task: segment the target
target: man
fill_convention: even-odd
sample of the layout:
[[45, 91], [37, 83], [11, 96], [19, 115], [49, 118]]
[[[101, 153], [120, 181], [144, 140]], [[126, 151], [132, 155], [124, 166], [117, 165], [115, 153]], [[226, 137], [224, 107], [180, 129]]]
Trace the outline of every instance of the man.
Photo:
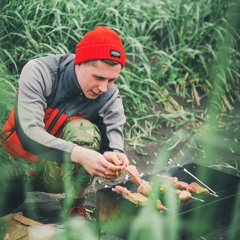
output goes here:
[[69, 215], [86, 217], [86, 212], [83, 204], [86, 189], [91, 183], [93, 177], [103, 177], [107, 179], [115, 179], [123, 172], [129, 161], [123, 150], [123, 128], [125, 121], [124, 111], [121, 98], [118, 90], [114, 83], [118, 78], [121, 70], [125, 67], [126, 57], [121, 39], [117, 33], [106, 27], [100, 26], [85, 35], [81, 42], [77, 45], [76, 54], [54, 55], [40, 58], [29, 61], [23, 69], [19, 81], [19, 86], [15, 106], [2, 130], [2, 145], [6, 152], [7, 160], [5, 158], [6, 170], [6, 176], [0, 183], [6, 189], [12, 188], [12, 192], [17, 188], [14, 184], [13, 178], [21, 179], [16, 184], [24, 182], [29, 189], [55, 193], [66, 192], [65, 204], [69, 209]]

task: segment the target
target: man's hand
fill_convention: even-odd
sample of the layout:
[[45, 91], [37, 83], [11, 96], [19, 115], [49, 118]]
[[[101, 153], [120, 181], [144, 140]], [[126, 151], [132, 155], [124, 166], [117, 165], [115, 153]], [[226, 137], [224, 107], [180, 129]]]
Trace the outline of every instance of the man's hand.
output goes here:
[[117, 166], [122, 166], [122, 169], [124, 169], [127, 164], [128, 166], [129, 162], [129, 161], [126, 155], [122, 153], [117, 152], [113, 152], [107, 151], [109, 152], [105, 152], [103, 155], [107, 161], [112, 163]]
[[109, 152], [105, 152], [103, 155], [108, 162], [112, 163], [116, 166], [120, 166], [121, 167], [120, 170], [113, 169], [109, 168], [105, 175], [107, 179], [112, 179], [117, 178], [122, 174], [126, 167], [129, 163], [129, 161], [126, 155], [122, 153], [117, 152], [113, 152], [107, 151]]
[[101, 154], [96, 151], [79, 146], [75, 146], [72, 151], [71, 156], [71, 157], [72, 162], [78, 163], [82, 165], [88, 172], [90, 175], [102, 177], [108, 179], [113, 179], [119, 177], [122, 173], [125, 168], [129, 163], [129, 161], [125, 154], [114, 152], [105, 152], [104, 155]]

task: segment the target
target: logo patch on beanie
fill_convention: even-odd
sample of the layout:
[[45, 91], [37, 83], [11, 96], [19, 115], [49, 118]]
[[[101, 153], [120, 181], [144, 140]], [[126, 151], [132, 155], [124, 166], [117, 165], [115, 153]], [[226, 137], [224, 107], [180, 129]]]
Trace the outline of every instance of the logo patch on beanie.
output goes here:
[[119, 51], [114, 50], [110, 50], [110, 55], [111, 57], [120, 58], [121, 56]]

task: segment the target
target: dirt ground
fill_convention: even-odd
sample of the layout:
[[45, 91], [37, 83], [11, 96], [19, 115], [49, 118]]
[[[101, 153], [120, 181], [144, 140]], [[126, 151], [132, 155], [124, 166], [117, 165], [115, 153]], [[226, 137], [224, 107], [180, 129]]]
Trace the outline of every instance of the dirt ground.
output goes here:
[[[225, 119], [226, 127], [212, 129], [204, 128], [197, 130], [190, 127], [178, 129], [165, 128], [161, 128], [152, 133], [151, 139], [145, 139], [141, 142], [142, 146], [132, 147], [126, 141], [126, 153], [131, 163], [135, 165], [141, 174], [143, 176], [162, 171], [172, 167], [166, 162], [170, 157], [182, 165], [189, 163], [196, 163], [222, 171], [236, 176], [240, 176], [240, 172], [238, 167], [240, 164], [239, 132], [240, 134], [239, 121], [239, 107], [237, 105], [234, 111], [226, 115]], [[22, 211], [25, 216], [46, 223], [56, 223], [61, 210], [60, 201], [63, 197], [62, 194], [28, 193], [25, 202], [14, 211]], [[86, 202], [89, 209], [94, 211], [96, 207], [96, 191], [99, 189], [112, 186], [119, 183], [125, 182], [129, 179], [127, 174], [123, 174], [118, 180], [110, 181], [99, 178], [95, 179], [93, 185], [89, 187]], [[226, 239], [226, 230], [222, 229], [222, 232], [212, 233], [206, 239]], [[102, 240], [121, 239], [104, 233], [101, 237]]]

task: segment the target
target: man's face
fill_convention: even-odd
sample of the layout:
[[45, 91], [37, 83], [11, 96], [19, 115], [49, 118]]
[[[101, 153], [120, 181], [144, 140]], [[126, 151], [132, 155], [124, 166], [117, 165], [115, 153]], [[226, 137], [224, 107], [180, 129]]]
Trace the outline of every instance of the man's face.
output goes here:
[[75, 71], [77, 79], [84, 94], [87, 98], [91, 99], [95, 99], [101, 95], [101, 94], [106, 93], [109, 88], [111, 87], [115, 80], [117, 80], [121, 70], [121, 65], [119, 64], [115, 66], [111, 66], [99, 60], [97, 60], [95, 66], [87, 64], [83, 64], [77, 65], [75, 67]]

